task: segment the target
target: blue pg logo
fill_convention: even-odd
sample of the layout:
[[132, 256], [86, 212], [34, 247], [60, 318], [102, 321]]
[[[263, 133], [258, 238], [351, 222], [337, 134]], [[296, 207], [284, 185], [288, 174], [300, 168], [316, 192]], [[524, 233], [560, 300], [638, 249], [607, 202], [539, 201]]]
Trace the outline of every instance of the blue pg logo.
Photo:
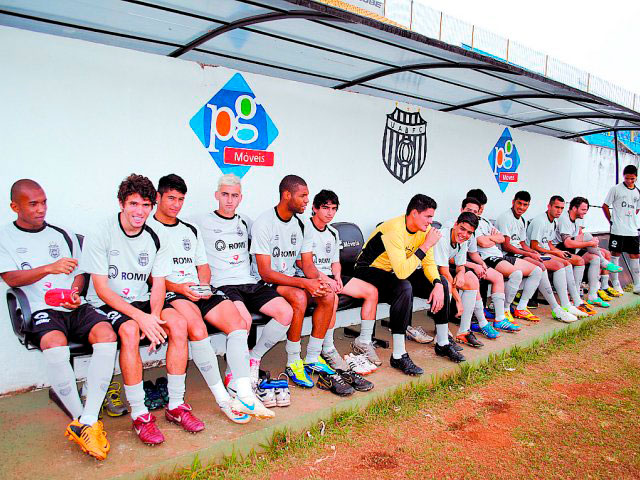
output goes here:
[[520, 164], [520, 158], [515, 144], [508, 128], [505, 128], [500, 138], [489, 154], [488, 158], [489, 164], [495, 177], [501, 191], [504, 192], [510, 183], [518, 182], [518, 174], [516, 172]]

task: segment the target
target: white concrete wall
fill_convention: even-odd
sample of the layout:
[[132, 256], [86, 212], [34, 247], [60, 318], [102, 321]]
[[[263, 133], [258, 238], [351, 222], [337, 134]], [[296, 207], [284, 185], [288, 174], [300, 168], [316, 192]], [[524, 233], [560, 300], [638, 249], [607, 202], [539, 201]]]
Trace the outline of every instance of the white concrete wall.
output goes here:
[[[85, 233], [98, 219], [116, 212], [116, 187], [131, 172], [146, 174], [154, 181], [171, 171], [184, 177], [190, 189], [184, 216], [212, 209], [214, 184], [221, 173], [191, 129], [188, 120], [236, 73], [222, 67], [203, 67], [194, 63], [0, 26], [0, 62], [3, 72], [0, 78], [0, 142], [3, 174], [0, 178], [0, 195], [4, 192], [5, 203], [0, 208], [0, 224], [14, 220], [8, 201], [8, 188], [17, 178], [35, 178], [46, 190], [49, 201], [48, 221]], [[362, 227], [365, 237], [380, 220], [402, 213], [409, 198], [419, 192], [433, 196], [439, 203], [438, 219], [453, 217], [466, 190], [475, 187], [483, 188], [489, 197], [487, 216], [494, 217], [509, 206], [513, 194], [522, 187], [533, 194], [532, 215], [543, 210], [550, 195], [557, 193], [569, 198], [577, 194], [587, 195], [593, 204], [600, 204], [613, 180], [612, 152], [516, 130], [511, 132], [520, 155], [519, 182], [500, 192], [486, 159], [505, 127], [421, 108], [421, 114], [427, 121], [428, 153], [426, 166], [404, 185], [388, 174], [381, 160], [381, 144], [387, 114], [396, 107], [392, 101], [248, 74], [242, 74], [279, 129], [279, 135], [270, 148], [275, 154], [274, 168], [253, 167], [244, 178], [244, 202], [241, 210], [253, 217], [277, 202], [277, 184], [283, 175], [294, 172], [307, 180], [312, 194], [322, 188], [331, 188], [340, 195], [341, 206], [337, 221], [353, 221]], [[24, 351], [12, 334], [5, 308], [0, 306], [0, 393], [45, 383], [40, 353]], [[588, 219], [591, 229], [602, 229], [599, 211]]]

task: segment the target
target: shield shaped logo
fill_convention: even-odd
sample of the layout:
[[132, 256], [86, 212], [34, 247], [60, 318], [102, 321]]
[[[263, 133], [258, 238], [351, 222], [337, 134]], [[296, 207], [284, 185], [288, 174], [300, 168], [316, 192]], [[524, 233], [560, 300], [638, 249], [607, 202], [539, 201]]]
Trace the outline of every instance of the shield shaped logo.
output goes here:
[[238, 236], [242, 237], [244, 234], [239, 224], [237, 227], [237, 228], [236, 232]]
[[327, 254], [330, 254], [332, 249], [332, 244], [331, 242], [327, 242], [325, 246], [325, 250]]
[[384, 165], [391, 174], [404, 184], [419, 172], [426, 161], [427, 147], [426, 129], [427, 123], [418, 112], [407, 112], [396, 107], [392, 113], [387, 115], [386, 127], [384, 133], [382, 145], [382, 156]]
[[185, 237], [183, 239], [183, 247], [185, 251], [189, 251], [191, 248], [191, 243], [189, 238]]
[[49, 255], [53, 258], [58, 258], [60, 255], [60, 248], [58, 244], [56, 243], [50, 243], [49, 246]]
[[294, 232], [291, 236], [291, 245], [296, 245], [297, 241], [297, 234], [295, 233]]
[[149, 256], [147, 252], [141, 252], [138, 257], [138, 261], [139, 265], [144, 267], [145, 266], [149, 263]]

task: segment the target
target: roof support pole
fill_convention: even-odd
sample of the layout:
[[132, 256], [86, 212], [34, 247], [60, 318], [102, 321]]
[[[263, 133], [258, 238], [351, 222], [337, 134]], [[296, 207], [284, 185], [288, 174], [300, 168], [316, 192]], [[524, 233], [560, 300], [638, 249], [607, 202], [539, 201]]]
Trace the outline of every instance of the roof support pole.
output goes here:
[[615, 180], [616, 186], [619, 182], [619, 160], [618, 135], [617, 130], [614, 130], [614, 134], [615, 154]]

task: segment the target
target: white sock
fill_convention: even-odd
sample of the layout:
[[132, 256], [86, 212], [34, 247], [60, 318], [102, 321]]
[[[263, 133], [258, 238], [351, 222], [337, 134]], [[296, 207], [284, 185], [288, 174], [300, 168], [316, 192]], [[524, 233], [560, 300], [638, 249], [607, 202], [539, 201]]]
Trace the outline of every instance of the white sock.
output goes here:
[[554, 295], [549, 279], [548, 271], [544, 270], [542, 273], [538, 289], [542, 294], [546, 301], [548, 302], [552, 309], [556, 309], [560, 307]]
[[526, 277], [524, 281], [524, 285], [521, 297], [517, 307], [518, 310], [524, 310], [528, 308], [528, 303], [529, 301], [535, 293], [539, 286], [543, 275], [542, 269], [537, 265], [532, 271], [530, 275]]
[[219, 369], [218, 361], [212, 346], [208, 337], [198, 341], [189, 341], [193, 361], [201, 373], [205, 381], [210, 388], [214, 385], [222, 382]]
[[471, 323], [471, 319], [474, 312], [475, 303], [476, 303], [477, 290], [466, 290], [462, 291], [461, 298], [463, 309], [463, 313], [461, 317], [460, 326], [458, 330], [458, 334], [465, 333], [470, 330]]
[[492, 293], [491, 296], [494, 308], [495, 314], [495, 320], [499, 322], [505, 319], [505, 314], [504, 316], [505, 308], [505, 293]]
[[135, 385], [124, 385], [125, 394], [130, 405], [131, 417], [134, 421], [140, 416], [148, 414], [148, 410], [144, 403], [145, 395], [142, 381]]
[[449, 333], [448, 324], [436, 324], [436, 343], [441, 346], [449, 345], [449, 341], [448, 337]]
[[335, 328], [329, 328], [324, 338], [322, 348], [322, 352], [326, 353], [335, 350], [334, 339], [334, 332]]
[[287, 339], [286, 345], [285, 349], [287, 354], [287, 364], [291, 364], [301, 360], [301, 347], [300, 340], [296, 342], [291, 341]]
[[588, 299], [593, 300], [597, 299], [597, 291], [599, 287], [600, 263], [600, 259], [596, 257], [592, 259], [589, 263], [588, 273], [588, 283], [589, 287], [588, 294]]
[[[620, 290], [623, 290], [619, 281], [619, 274], [616, 272], [611, 272], [610, 275], [612, 283], [613, 288]], [[611, 262], [617, 266], [619, 266], [620, 261], [620, 257], [618, 256], [613, 256], [612, 254], [611, 261]]]
[[70, 363], [70, 351], [68, 346], [61, 346], [48, 349], [42, 351], [46, 364], [47, 377], [51, 385], [51, 387], [71, 414], [74, 419], [78, 418], [82, 415], [83, 407], [77, 389], [75, 375], [72, 367]]
[[601, 288], [601, 289], [606, 290], [608, 287], [609, 289], [609, 274], [602, 274], [601, 276], [600, 274]]
[[518, 291], [521, 282], [523, 278], [523, 273], [519, 270], [515, 270], [508, 278], [507, 282], [505, 282], [505, 310], [509, 309]]
[[238, 397], [243, 398], [250, 397], [254, 395], [252, 386], [251, 381], [249, 377], [244, 377], [236, 379], [236, 389]]
[[570, 307], [570, 302], [567, 289], [567, 275], [565, 267], [553, 272], [553, 282], [560, 301], [560, 305], [563, 307]]
[[[229, 394], [222, 381], [221, 381], [213, 385], [208, 385], [215, 399], [217, 404], [220, 406], [229, 402], [231, 398]], [[235, 379], [229, 384], [237, 391], [237, 383]]]
[[99, 413], [106, 393], [111, 381], [113, 375], [115, 360], [117, 349], [117, 342], [106, 342], [93, 344], [93, 351], [88, 370], [86, 384], [86, 399], [83, 412], [80, 418], [80, 422], [88, 425], [92, 425], [97, 422]]
[[167, 373], [167, 386], [169, 397], [168, 409], [172, 410], [178, 407], [184, 403], [185, 386], [186, 374], [176, 375]]
[[259, 360], [275, 345], [284, 338], [289, 327], [281, 324], [274, 319], [271, 319], [264, 327], [261, 334], [256, 343], [256, 344], [250, 354], [251, 358]]
[[630, 272], [632, 276], [633, 282], [633, 283], [635, 287], [640, 286], [640, 259], [636, 258], [635, 259], [631, 258], [629, 260]]
[[361, 342], [366, 343], [372, 343], [372, 337], [375, 325], [375, 320], [364, 320], [364, 318], [361, 322], [360, 334], [358, 338]]
[[229, 333], [227, 337], [226, 359], [232, 373], [232, 376], [236, 379], [245, 378], [249, 378], [249, 355], [247, 343], [248, 332], [242, 328]]
[[573, 271], [573, 267], [570, 265], [565, 268], [566, 279], [568, 291], [572, 299], [575, 306], [579, 306], [582, 302], [582, 300], [577, 288]]
[[478, 323], [481, 328], [487, 325], [488, 323], [485, 316], [484, 311], [484, 305], [482, 299], [477, 298], [475, 304], [474, 309], [474, 313], [475, 317], [478, 322]]
[[576, 288], [577, 290], [579, 295], [581, 296], [582, 292], [582, 281], [584, 277], [584, 272], [586, 268], [586, 265], [580, 265], [582, 266], [577, 266], [573, 267], [573, 271]]
[[317, 362], [322, 351], [322, 347], [324, 338], [317, 338], [310, 335], [306, 354], [305, 363], [312, 363]]
[[394, 359], [399, 359], [406, 353], [405, 342], [405, 335], [401, 334], [392, 334], [392, 350], [393, 348], [392, 355]]

